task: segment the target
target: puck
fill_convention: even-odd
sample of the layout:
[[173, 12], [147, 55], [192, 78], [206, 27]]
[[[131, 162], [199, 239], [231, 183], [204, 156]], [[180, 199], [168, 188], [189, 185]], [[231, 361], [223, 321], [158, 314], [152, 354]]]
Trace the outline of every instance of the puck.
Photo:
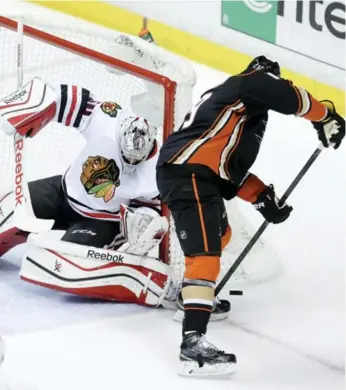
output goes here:
[[229, 295], [236, 295], [241, 296], [243, 295], [243, 291], [239, 290], [230, 290], [229, 293]]

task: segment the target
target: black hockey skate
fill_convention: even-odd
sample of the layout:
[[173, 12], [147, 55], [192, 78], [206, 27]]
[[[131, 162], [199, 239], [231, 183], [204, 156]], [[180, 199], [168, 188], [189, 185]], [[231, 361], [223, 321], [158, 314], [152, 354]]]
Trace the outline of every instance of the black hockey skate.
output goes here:
[[[212, 312], [210, 317], [210, 321], [216, 321], [226, 319], [231, 309], [231, 305], [229, 301], [221, 299], [215, 298], [213, 307]], [[183, 301], [181, 293], [180, 293], [176, 301], [177, 309], [177, 311], [173, 317], [175, 321], [183, 321], [184, 316], [184, 312]]]
[[181, 367], [179, 374], [183, 376], [198, 377], [214, 377], [225, 378], [231, 375], [235, 370], [237, 360], [235, 355], [230, 353], [226, 353], [220, 350], [208, 341], [205, 336], [196, 332], [191, 332], [183, 336], [183, 340], [181, 345], [180, 360]]

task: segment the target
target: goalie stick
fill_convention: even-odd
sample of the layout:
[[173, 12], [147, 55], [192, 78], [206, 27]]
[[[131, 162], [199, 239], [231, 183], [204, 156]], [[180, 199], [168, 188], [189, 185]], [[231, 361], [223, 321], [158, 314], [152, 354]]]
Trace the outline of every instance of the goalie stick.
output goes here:
[[[245, 258], [255, 244], [259, 238], [269, 225], [269, 222], [265, 221], [260, 227], [246, 246], [228, 271], [224, 276], [217, 286], [215, 290], [215, 296], [217, 296], [229, 280]], [[323, 147], [322, 142], [316, 149], [290, 185], [282, 197], [279, 201], [282, 205], [288, 198], [309, 169], [315, 161], [322, 151], [324, 147]]]
[[[50, 220], [38, 219], [34, 214], [31, 201], [29, 189], [25, 177], [26, 170], [25, 157], [25, 137], [16, 132], [13, 141], [14, 145], [15, 159], [15, 206], [13, 220], [14, 226], [21, 230], [28, 232], [39, 233], [51, 230], [55, 220]], [[23, 34], [24, 28], [23, 23], [20, 19], [17, 23], [17, 32], [18, 36], [17, 51], [17, 87], [21, 89], [23, 82], [23, 67], [22, 63], [23, 57]]]

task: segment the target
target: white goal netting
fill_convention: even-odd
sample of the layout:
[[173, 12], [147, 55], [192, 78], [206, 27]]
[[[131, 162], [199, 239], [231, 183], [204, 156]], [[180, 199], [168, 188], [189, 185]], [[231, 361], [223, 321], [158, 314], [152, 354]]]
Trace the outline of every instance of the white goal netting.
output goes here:
[[[46, 37], [46, 42], [36, 37], [23, 35], [23, 59], [24, 83], [37, 76], [52, 84], [64, 83], [79, 85], [89, 89], [100, 100], [114, 100], [124, 106], [131, 104], [138, 114], [145, 116], [140, 110], [145, 108], [140, 97], [147, 92], [152, 96], [153, 104], [158, 107], [158, 120], [164, 125], [161, 133], [163, 141], [167, 131], [175, 131], [181, 123], [187, 111], [191, 108], [193, 87], [196, 82], [195, 73], [191, 64], [187, 61], [155, 45], [146, 42], [138, 38], [99, 28], [91, 30], [90, 26], [71, 29], [68, 24], [58, 22], [45, 25], [31, 16], [21, 18], [24, 24], [50, 34], [52, 38]], [[51, 124], [28, 142], [29, 168], [28, 179], [32, 180], [64, 172], [84, 145], [84, 139], [76, 130], [67, 128], [57, 124]], [[276, 254], [264, 241], [260, 240], [255, 246], [234, 277], [232, 282], [262, 282], [274, 276], [280, 269]], [[17, 86], [17, 57], [18, 33], [3, 26], [0, 30], [0, 96], [4, 97], [15, 90]], [[228, 269], [254, 233], [254, 229], [239, 211], [235, 200], [226, 205], [233, 231], [232, 243], [227, 247], [222, 258], [222, 275]], [[12, 139], [0, 132], [0, 159], [1, 193], [12, 186], [14, 171], [14, 159]], [[172, 225], [167, 250], [176, 278], [181, 278], [184, 268], [184, 259]], [[103, 53], [126, 62], [118, 68], [103, 62]], [[147, 70], [165, 78], [166, 85], [148, 80]], [[71, 52], [75, 44], [94, 51], [83, 56]], [[55, 37], [66, 39], [66, 47], [56, 47]], [[166, 89], [168, 79], [176, 83], [176, 89]], [[131, 66], [125, 63], [134, 64], [138, 67], [134, 75]]]

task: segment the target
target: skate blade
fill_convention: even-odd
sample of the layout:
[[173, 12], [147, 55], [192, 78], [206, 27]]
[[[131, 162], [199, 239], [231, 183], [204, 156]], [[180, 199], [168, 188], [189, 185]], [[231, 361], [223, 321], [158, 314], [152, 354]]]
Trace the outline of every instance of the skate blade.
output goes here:
[[[211, 313], [210, 320], [212, 322], [213, 322], [226, 319], [228, 318], [228, 312], [224, 312], [226, 313], [221, 313], [215, 314]], [[178, 322], [182, 322], [184, 318], [184, 311], [182, 310], [177, 310], [174, 315], [173, 318], [173, 320]]]
[[199, 367], [198, 363], [194, 361], [181, 362], [180, 370], [178, 375], [186, 377], [200, 378], [211, 379], [226, 379], [230, 377], [235, 372], [236, 368], [236, 363], [227, 363], [209, 364], [205, 363], [203, 367]]

